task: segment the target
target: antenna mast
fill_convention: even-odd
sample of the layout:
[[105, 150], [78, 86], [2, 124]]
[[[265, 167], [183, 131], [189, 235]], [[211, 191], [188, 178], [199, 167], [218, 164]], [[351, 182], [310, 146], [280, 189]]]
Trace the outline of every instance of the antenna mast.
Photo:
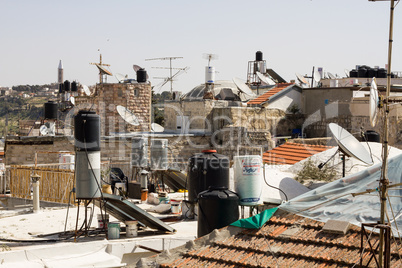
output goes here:
[[[170, 70], [170, 75], [167, 79], [166, 81], [170, 81], [170, 91], [172, 96], [173, 94], [173, 79], [174, 75], [173, 75], [172, 71], [174, 68], [172, 66], [172, 60], [181, 59], [184, 57], [161, 57], [163, 58], [159, 58], [145, 59], [145, 61], [158, 60], [169, 60], [169, 64], [170, 64], [168, 69]], [[184, 70], [186, 68], [181, 68], [181, 70]]]
[[103, 74], [110, 75], [112, 74], [105, 69], [101, 67], [105, 66], [109, 67], [111, 65], [109, 64], [102, 63], [102, 54], [100, 54], [100, 59], [99, 63], [89, 63], [92, 65], [96, 65], [98, 67], [99, 71], [99, 83], [103, 83], [103, 79], [102, 78]]

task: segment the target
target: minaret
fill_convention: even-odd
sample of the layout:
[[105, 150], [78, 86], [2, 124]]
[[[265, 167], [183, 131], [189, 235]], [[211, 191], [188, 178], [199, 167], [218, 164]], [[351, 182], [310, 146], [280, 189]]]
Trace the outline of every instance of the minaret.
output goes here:
[[59, 84], [63, 83], [63, 67], [61, 59], [59, 62], [58, 71], [58, 82]]

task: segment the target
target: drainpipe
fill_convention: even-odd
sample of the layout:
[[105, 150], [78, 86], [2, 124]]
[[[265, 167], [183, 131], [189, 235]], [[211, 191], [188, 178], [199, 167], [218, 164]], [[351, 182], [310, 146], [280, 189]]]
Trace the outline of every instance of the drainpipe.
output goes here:
[[33, 188], [33, 211], [34, 213], [38, 213], [40, 210], [40, 204], [39, 187], [40, 183], [39, 181], [41, 177], [39, 175], [35, 174], [31, 177]]

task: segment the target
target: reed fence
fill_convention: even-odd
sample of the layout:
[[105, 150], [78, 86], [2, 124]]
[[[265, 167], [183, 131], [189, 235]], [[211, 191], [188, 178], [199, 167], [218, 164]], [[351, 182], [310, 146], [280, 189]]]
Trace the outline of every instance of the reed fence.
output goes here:
[[75, 184], [74, 170], [51, 168], [20, 166], [10, 166], [10, 192], [13, 197], [25, 198], [26, 199], [31, 199], [32, 187], [31, 177], [35, 174], [40, 175], [40, 200], [45, 201], [61, 203], [66, 203], [74, 204], [75, 199], [75, 195], [69, 198]]

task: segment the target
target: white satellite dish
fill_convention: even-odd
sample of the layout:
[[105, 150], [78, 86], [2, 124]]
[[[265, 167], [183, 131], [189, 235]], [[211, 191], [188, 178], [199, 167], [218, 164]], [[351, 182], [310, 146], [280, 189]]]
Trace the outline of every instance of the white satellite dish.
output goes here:
[[151, 123], [151, 131], [154, 132], [164, 132], [164, 127], [163, 127], [160, 125], [156, 123]]
[[87, 87], [89, 86], [83, 85], [82, 84], [83, 90], [86, 96], [90, 96], [91, 94], [91, 92], [89, 88]]
[[310, 86], [308, 81], [301, 75], [299, 73], [295, 73], [296, 76], [299, 81], [302, 85], [305, 85]]
[[140, 124], [136, 116], [129, 110], [123, 106], [119, 105], [116, 108], [116, 109], [119, 114], [128, 124], [136, 126], [140, 125]]
[[334, 123], [330, 123], [329, 128], [334, 137], [334, 138], [338, 145], [341, 151], [346, 155], [350, 157], [353, 157], [369, 165], [373, 165], [373, 161], [369, 153], [363, 146], [353, 135], [343, 128], [338, 125]]
[[321, 73], [317, 70], [315, 70], [314, 73], [314, 81], [317, 83], [319, 83], [321, 79]]
[[124, 81], [126, 78], [127, 77], [120, 73], [115, 73], [115, 77], [118, 81], [119, 83], [124, 82]]
[[257, 71], [256, 73], [259, 79], [264, 83], [268, 85], [276, 85], [276, 83], [271, 79], [261, 73]]
[[327, 73], [328, 77], [331, 79], [336, 79], [336, 78], [332, 73], [328, 72]]
[[71, 96], [70, 99], [71, 104], [74, 106], [75, 106], [75, 100], [74, 96]]
[[247, 95], [251, 96], [255, 96], [255, 95], [252, 91], [243, 81], [236, 77], [235, 77], [232, 79], [235, 84], [241, 92]]
[[376, 83], [376, 80], [373, 76], [370, 89], [369, 109], [370, 122], [372, 127], [373, 127], [376, 125], [376, 121], [378, 113], [379, 101], [379, 96]]
[[48, 135], [49, 131], [48, 132], [48, 127], [44, 125], [41, 125], [39, 130], [41, 135], [45, 136]]

